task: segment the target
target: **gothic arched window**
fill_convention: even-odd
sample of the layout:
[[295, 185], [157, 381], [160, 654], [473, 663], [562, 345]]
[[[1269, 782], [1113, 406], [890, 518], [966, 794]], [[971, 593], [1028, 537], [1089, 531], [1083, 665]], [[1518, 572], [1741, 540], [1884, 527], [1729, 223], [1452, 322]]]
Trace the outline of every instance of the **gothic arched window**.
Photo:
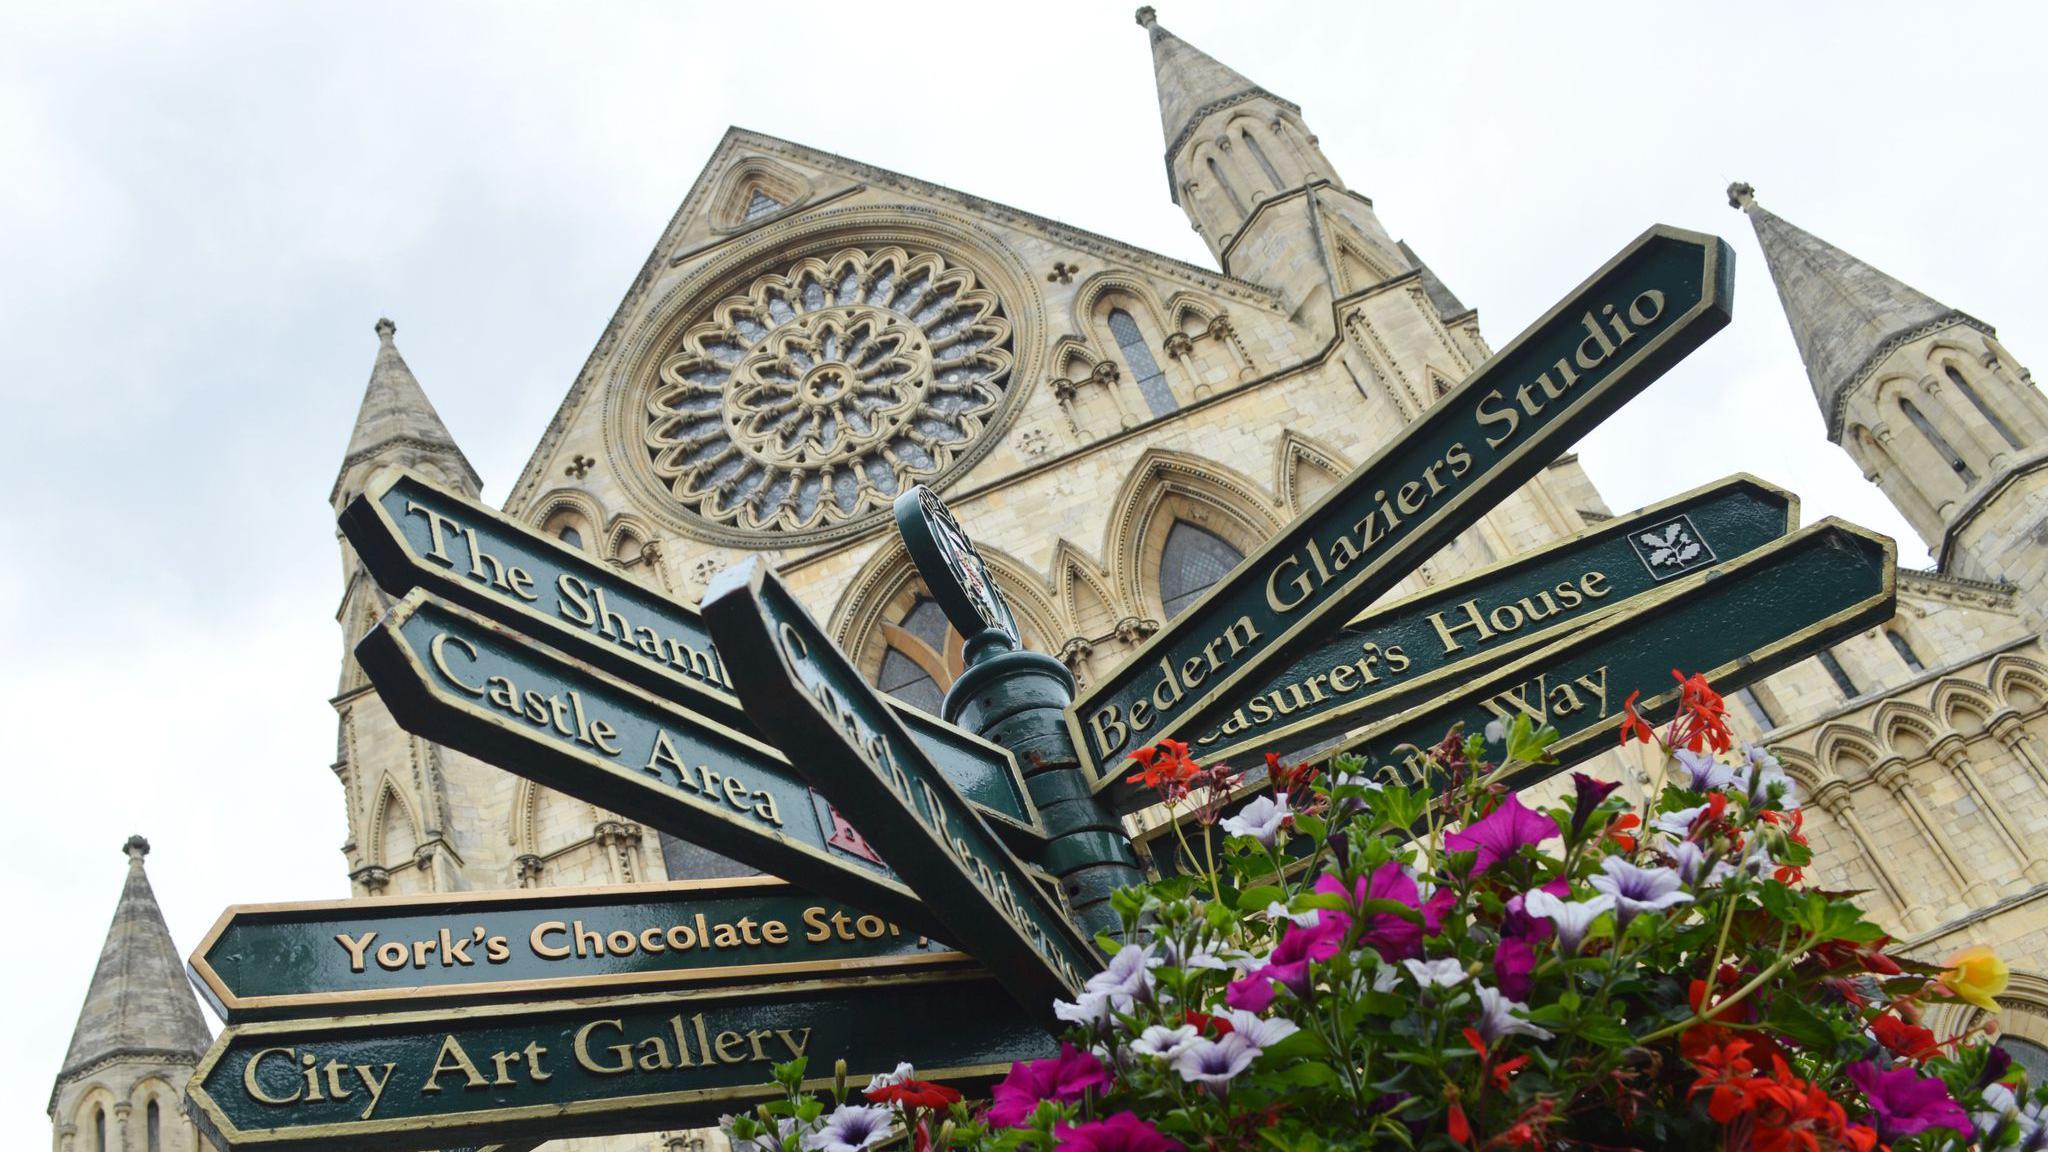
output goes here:
[[1768, 731], [1777, 726], [1777, 722], [1769, 710], [1749, 687], [1738, 689], [1734, 694], [1752, 714], [1761, 730]]
[[1242, 140], [1271, 183], [1272, 189], [1276, 193], [1284, 187], [1283, 181], [1261, 145], [1256, 139], [1250, 127], [1246, 126], [1241, 132]]
[[146, 1152], [162, 1152], [161, 1114], [159, 1104], [155, 1099], [151, 1099], [146, 1106]]
[[1897, 630], [1887, 629], [1885, 634], [1891, 645], [1912, 672], [1917, 674], [1924, 671], [1924, 665], [1906, 639]]
[[1831, 650], [1825, 649], [1819, 653], [1817, 658], [1846, 699], [1853, 699], [1861, 694], [1859, 689]]
[[1926, 418], [1910, 400], [1902, 398], [1899, 402], [1900, 409], [1912, 424], [1962, 480], [1967, 488], [1978, 481], [1975, 473], [1942, 435]]
[[112, 1152], [108, 1144], [107, 1135], [106, 1114], [103, 1107], [95, 1107], [93, 1117], [94, 1141], [94, 1152]]
[[899, 622], [882, 626], [888, 641], [876, 679], [877, 688], [912, 706], [935, 715], [940, 712], [944, 694], [958, 673], [949, 663], [949, 657], [959, 644], [956, 636], [940, 607], [931, 599], [920, 595]]
[[1161, 369], [1132, 316], [1122, 308], [1115, 308], [1108, 314], [1108, 325], [1153, 417], [1163, 416], [1176, 410], [1177, 405]]
[[1160, 560], [1159, 593], [1166, 615], [1170, 619], [1192, 604], [1243, 559], [1242, 553], [1220, 537], [1184, 521], [1176, 521], [1169, 530]]
[[1206, 158], [1206, 167], [1211, 177], [1222, 189], [1239, 215], [1246, 213], [1243, 201], [1222, 171], [1214, 156]]
[[2039, 1083], [2041, 1079], [2048, 1076], [2048, 1048], [2037, 1042], [2008, 1034], [1998, 1039], [1997, 1046], [2003, 1049], [2013, 1058], [2013, 1062], [2026, 1071], [2029, 1084]]
[[566, 524], [559, 528], [556, 534], [560, 540], [572, 547], [580, 549], [584, 547], [584, 542], [580, 532], [574, 525]]
[[1953, 364], [1947, 364], [1944, 372], [1952, 384], [1979, 412], [2010, 446], [2017, 449], [2023, 446], [2016, 434], [1982, 398]]

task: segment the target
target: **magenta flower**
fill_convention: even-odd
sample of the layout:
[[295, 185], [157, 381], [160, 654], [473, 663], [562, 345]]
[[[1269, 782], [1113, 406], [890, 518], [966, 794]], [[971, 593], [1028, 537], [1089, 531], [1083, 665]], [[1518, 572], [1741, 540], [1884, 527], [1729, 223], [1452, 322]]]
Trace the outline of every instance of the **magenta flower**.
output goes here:
[[1290, 924], [1266, 960], [1255, 963], [1226, 988], [1226, 1003], [1231, 1007], [1259, 1013], [1271, 1004], [1277, 985], [1285, 985], [1298, 996], [1306, 996], [1310, 986], [1309, 964], [1313, 961], [1326, 961], [1337, 953], [1352, 922], [1347, 916], [1330, 910], [1321, 910], [1313, 926]]
[[1065, 1042], [1058, 1056], [1038, 1061], [1014, 1063], [1006, 1078], [994, 1086], [988, 1120], [994, 1127], [1022, 1127], [1040, 1103], [1049, 1100], [1065, 1103], [1080, 1100], [1089, 1090], [1104, 1091], [1111, 1087], [1111, 1077], [1098, 1058]]
[[1864, 1093], [1882, 1136], [1888, 1143], [1910, 1137], [1935, 1127], [1944, 1127], [1966, 1137], [1972, 1133], [1969, 1117], [1949, 1095], [1946, 1085], [1938, 1078], [1921, 1075], [1906, 1065], [1886, 1071], [1866, 1059], [1850, 1065], [1844, 1070]]
[[1060, 1148], [1077, 1152], [1178, 1152], [1182, 1145], [1165, 1137], [1152, 1125], [1129, 1112], [1121, 1112], [1095, 1123], [1055, 1126], [1055, 1134]]
[[1444, 914], [1456, 896], [1446, 888], [1428, 903], [1422, 900], [1419, 886], [1398, 861], [1387, 861], [1347, 889], [1341, 878], [1326, 874], [1315, 883], [1315, 892], [1344, 896], [1356, 910], [1370, 900], [1388, 900], [1416, 910], [1423, 916], [1420, 925], [1388, 912], [1363, 915], [1359, 944], [1375, 948], [1384, 958], [1393, 961], [1420, 956], [1423, 938], [1440, 933]]
[[1560, 834], [1555, 821], [1549, 816], [1527, 807], [1515, 795], [1510, 795], [1490, 815], [1445, 838], [1445, 847], [1454, 852], [1476, 851], [1477, 855], [1472, 872], [1473, 876], [1481, 875], [1495, 862], [1513, 855], [1524, 847], [1533, 846]]
[[[1529, 893], [1521, 893], [1509, 899], [1505, 905], [1501, 928], [1502, 935], [1523, 938], [1533, 945], [1551, 937], [1554, 927], [1550, 921], [1532, 913], [1527, 907]], [[1567, 878], [1559, 877], [1531, 891], [1541, 891], [1559, 899], [1566, 897], [1570, 891]]]
[[1494, 974], [1499, 991], [1512, 1000], [1525, 1001], [1529, 999], [1532, 981], [1531, 977], [1536, 961], [1534, 948], [1525, 937], [1506, 937], [1496, 946], [1493, 962]]
[[1620, 787], [1620, 781], [1610, 782], [1601, 781], [1583, 773], [1573, 772], [1572, 777], [1575, 790], [1574, 804], [1571, 819], [1571, 837], [1575, 840], [1583, 833], [1587, 822], [1607, 796]]

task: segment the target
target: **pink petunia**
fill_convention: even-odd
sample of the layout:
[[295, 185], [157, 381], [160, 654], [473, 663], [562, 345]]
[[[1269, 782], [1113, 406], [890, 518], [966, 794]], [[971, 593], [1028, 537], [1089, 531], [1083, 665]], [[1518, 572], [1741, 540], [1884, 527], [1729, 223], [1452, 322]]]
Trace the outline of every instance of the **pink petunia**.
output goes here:
[[1066, 1042], [1058, 1056], [1038, 1061], [1014, 1063], [1006, 1078], [994, 1086], [987, 1120], [994, 1127], [1022, 1127], [1042, 1101], [1049, 1100], [1065, 1103], [1080, 1100], [1089, 1091], [1106, 1091], [1112, 1084], [1110, 1075], [1097, 1057]]
[[[1387, 960], [1400, 960], [1420, 956], [1423, 939], [1441, 932], [1443, 917], [1456, 897], [1449, 889], [1440, 890], [1428, 901], [1422, 901], [1419, 884], [1398, 861], [1387, 861], [1347, 889], [1338, 877], [1326, 875], [1316, 882], [1315, 892], [1344, 896], [1363, 918], [1359, 944], [1375, 948]], [[1363, 914], [1363, 905], [1370, 900], [1386, 900], [1413, 908], [1423, 916], [1420, 924], [1391, 913]]]
[[1165, 1137], [1151, 1124], [1128, 1112], [1121, 1112], [1097, 1122], [1074, 1125], [1059, 1125], [1054, 1129], [1059, 1148], [1073, 1152], [1179, 1152], [1181, 1145]]
[[1527, 807], [1512, 793], [1490, 814], [1445, 839], [1445, 847], [1453, 852], [1477, 851], [1471, 875], [1478, 876], [1488, 870], [1495, 862], [1513, 855], [1524, 847], [1533, 846], [1561, 834], [1553, 817]]

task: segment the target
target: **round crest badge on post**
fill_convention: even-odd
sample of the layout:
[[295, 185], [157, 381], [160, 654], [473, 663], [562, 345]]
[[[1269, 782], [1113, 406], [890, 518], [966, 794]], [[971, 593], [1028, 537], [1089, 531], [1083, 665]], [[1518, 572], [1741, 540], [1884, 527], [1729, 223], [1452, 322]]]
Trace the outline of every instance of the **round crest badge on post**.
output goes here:
[[1014, 617], [985, 562], [944, 503], [930, 488], [920, 484], [906, 489], [894, 501], [894, 514], [900, 533], [927, 588], [955, 629], [971, 642], [980, 632], [998, 631], [1012, 650], [1021, 644]]

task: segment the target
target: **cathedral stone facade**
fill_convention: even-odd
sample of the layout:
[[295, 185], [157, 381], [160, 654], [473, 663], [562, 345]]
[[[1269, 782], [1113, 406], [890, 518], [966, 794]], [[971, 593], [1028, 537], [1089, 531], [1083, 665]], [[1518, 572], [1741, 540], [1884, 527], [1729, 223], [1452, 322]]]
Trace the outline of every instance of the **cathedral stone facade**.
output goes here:
[[[696, 601], [713, 573], [749, 554], [765, 555], [879, 687], [931, 712], [962, 667], [962, 641], [922, 589], [887, 512], [897, 490], [917, 481], [939, 488], [986, 554], [1031, 646], [1060, 657], [1083, 683], [1097, 678], [1490, 355], [1478, 318], [1338, 173], [1297, 107], [1176, 37], [1140, 8], [1157, 78], [1168, 192], [1209, 247], [1216, 267], [1191, 265], [974, 196], [756, 132], [730, 130], [673, 216], [505, 498], [504, 510], [678, 599]], [[1935, 571], [1901, 573], [1898, 617], [1738, 694], [1737, 725], [1774, 748], [1801, 785], [1820, 884], [1859, 889], [1908, 952], [1934, 959], [1963, 944], [1994, 944], [2016, 970], [2002, 1025], [2016, 1056], [2048, 1072], [2048, 616], [2048, 404], [1988, 324], [1937, 302], [1772, 214], [1741, 184], [1729, 196], [1751, 219], [1810, 377], [1827, 433], [1900, 508], [1939, 560]], [[391, 603], [343, 543], [336, 777], [348, 815], [347, 868], [356, 896], [652, 880], [742, 872], [735, 863], [403, 732], [347, 653]], [[189, 991], [144, 963], [167, 1040], [134, 1043], [106, 1024], [105, 957], [51, 1102], [57, 1152], [162, 1152], [194, 1146], [188, 1130], [143, 1132], [134, 1117], [182, 1084], [198, 1018]], [[338, 511], [379, 467], [397, 463], [474, 497], [479, 478], [380, 321], [374, 369], [330, 499]], [[1420, 569], [1394, 595], [1410, 593], [1612, 518], [1575, 456], [1564, 456]], [[132, 926], [154, 915], [137, 855], [108, 950], [169, 947]], [[686, 1150], [703, 1135], [667, 1133], [548, 1147]], [[1653, 767], [1634, 749], [1596, 765], [1640, 789]]]

